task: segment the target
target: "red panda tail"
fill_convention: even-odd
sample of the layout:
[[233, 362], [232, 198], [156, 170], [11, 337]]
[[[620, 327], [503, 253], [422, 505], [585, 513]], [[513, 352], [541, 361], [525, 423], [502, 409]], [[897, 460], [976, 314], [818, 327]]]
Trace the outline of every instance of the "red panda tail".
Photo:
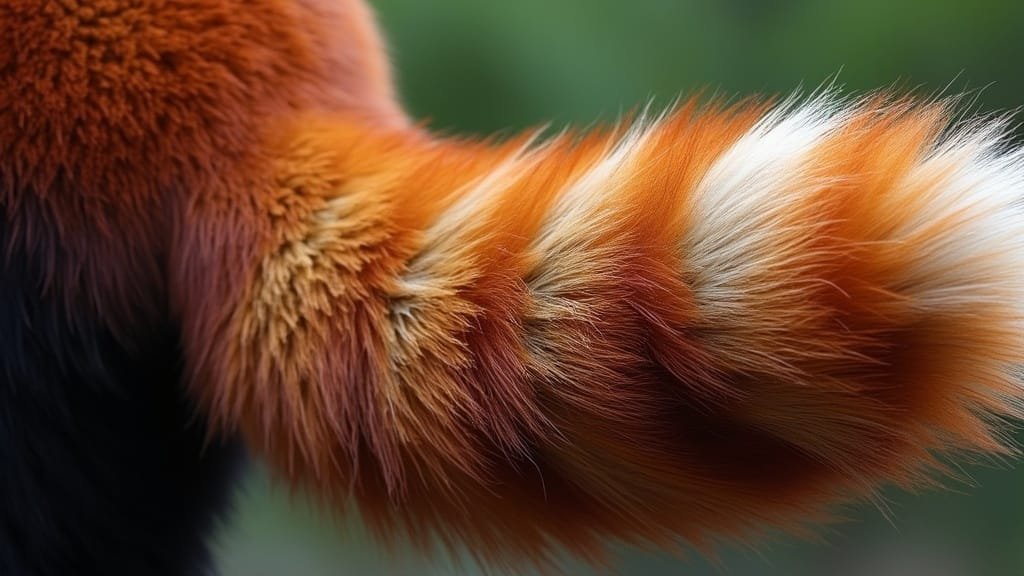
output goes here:
[[1014, 370], [1023, 359], [1024, 153], [1007, 146], [998, 122], [951, 126], [947, 108], [878, 98], [845, 104], [820, 96], [799, 104], [712, 109], [689, 105], [656, 121], [585, 136], [564, 135], [539, 143], [528, 137], [501, 144], [443, 141], [331, 119], [305, 119], [280, 138], [267, 180], [235, 203], [196, 202], [176, 253], [177, 284], [196, 391], [221, 426], [242, 428], [252, 446], [288, 478], [341, 506], [352, 501], [385, 537], [406, 532], [417, 542], [465, 543], [487, 561], [545, 561], [560, 546], [598, 561], [610, 540], [664, 546], [748, 537], [769, 526], [795, 529], [823, 518], [836, 502], [868, 496], [881, 484], [918, 485], [940, 466], [935, 457], [951, 451], [1005, 452], [998, 421], [1019, 414], [1024, 391]]

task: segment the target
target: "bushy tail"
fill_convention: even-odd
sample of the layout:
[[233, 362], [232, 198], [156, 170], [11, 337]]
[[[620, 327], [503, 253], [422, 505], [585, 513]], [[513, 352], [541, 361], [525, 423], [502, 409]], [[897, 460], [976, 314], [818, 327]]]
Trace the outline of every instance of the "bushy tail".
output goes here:
[[561, 544], [596, 561], [610, 539], [663, 546], [751, 536], [767, 526], [795, 529], [826, 518], [830, 504], [868, 496], [882, 484], [918, 485], [940, 466], [935, 456], [952, 451], [1004, 453], [999, 421], [1018, 414], [1024, 391], [1014, 372], [1024, 357], [1024, 153], [1009, 146], [998, 121], [951, 125], [947, 106], [876, 98], [841, 104], [826, 96], [775, 106], [748, 104], [728, 108], [688, 105], [658, 120], [588, 135], [565, 134], [539, 143], [528, 137], [500, 143], [437, 140], [405, 131], [387, 132], [339, 119], [305, 118], [278, 139], [271, 176], [231, 206], [208, 201], [192, 207], [190, 232], [178, 247], [176, 266], [196, 391], [221, 426], [243, 429], [251, 445], [287, 477], [340, 505], [353, 501], [383, 535], [406, 533], [421, 542], [465, 543], [487, 561], [546, 560]]

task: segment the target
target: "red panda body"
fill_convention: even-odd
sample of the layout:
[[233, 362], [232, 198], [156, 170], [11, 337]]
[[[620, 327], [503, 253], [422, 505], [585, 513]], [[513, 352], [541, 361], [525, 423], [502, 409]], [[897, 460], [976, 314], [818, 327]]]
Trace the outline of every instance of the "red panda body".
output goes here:
[[0, 37], [14, 49], [0, 54], [0, 196], [4, 210], [0, 316], [4, 470], [0, 574], [188, 574], [205, 566], [204, 537], [228, 490], [238, 439], [280, 475], [337, 507], [356, 506], [384, 539], [405, 535], [422, 545], [463, 545], [493, 566], [546, 565], [560, 547], [599, 562], [609, 541], [668, 547], [750, 537], [767, 528], [803, 529], [841, 501], [868, 496], [882, 484], [924, 484], [947, 452], [1004, 453], [997, 422], [1019, 414], [1023, 391], [1014, 370], [1024, 357], [1021, 298], [1024, 293], [1024, 153], [1008, 146], [999, 123], [952, 125], [947, 107], [884, 97], [845, 102], [827, 94], [781, 104], [686, 104], [663, 117], [592, 134], [482, 142], [437, 138], [409, 125], [393, 96], [387, 65], [366, 6], [354, 0], [12, 1], [0, 7]]
[[11, 0], [0, 3], [0, 327], [0, 574], [7, 576], [204, 574], [215, 515], [225, 510], [242, 448], [232, 434], [214, 438], [183, 391], [180, 323], [171, 307], [168, 264], [177, 218], [188, 202], [246, 180], [269, 122], [304, 107], [338, 108], [386, 124], [401, 124], [375, 31], [364, 7], [358, 2], [306, 0], [81, 1]]

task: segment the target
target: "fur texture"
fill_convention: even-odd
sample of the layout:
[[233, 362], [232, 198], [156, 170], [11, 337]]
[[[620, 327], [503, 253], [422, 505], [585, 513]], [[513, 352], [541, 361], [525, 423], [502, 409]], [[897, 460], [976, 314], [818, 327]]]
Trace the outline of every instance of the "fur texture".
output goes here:
[[188, 197], [217, 188], [240, 194], [270, 121], [301, 109], [336, 108], [382, 124], [399, 125], [404, 121], [392, 99], [384, 57], [365, 5], [342, 0], [3, 0], [0, 9], [0, 293], [0, 575], [177, 575], [206, 573], [206, 538], [225, 505], [240, 450], [232, 435], [214, 438], [183, 391], [180, 322], [171, 315], [168, 297], [168, 253], [175, 228], [175, 210]]
[[1024, 392], [1014, 371], [1024, 357], [1021, 302], [1024, 295], [1024, 153], [1007, 145], [1000, 122], [951, 123], [946, 105], [884, 97], [842, 102], [829, 94], [781, 104], [684, 105], [667, 115], [614, 129], [542, 139], [530, 134], [504, 142], [439, 139], [409, 125], [393, 98], [388, 69], [367, 7], [355, 0], [9, 0], [0, 6], [0, 130], [3, 269], [0, 284], [0, 436], [2, 519], [0, 573], [183, 574], [202, 569], [202, 535], [224, 496], [236, 434], [294, 485], [305, 486], [341, 510], [354, 503], [385, 540], [405, 534], [421, 545], [463, 545], [492, 565], [547, 564], [560, 546], [598, 562], [610, 541], [667, 547], [752, 537], [770, 526], [800, 531], [842, 501], [871, 496], [881, 484], [926, 485], [946, 453], [1004, 454], [999, 422], [1019, 413]]
[[[242, 429], [247, 440], [283, 474], [343, 507], [352, 500], [385, 538], [405, 531], [427, 549], [435, 536], [447, 544], [465, 543], [488, 562], [547, 561], [557, 544], [597, 561], [609, 539], [660, 546], [747, 537], [769, 526], [796, 529], [827, 516], [829, 506], [893, 482], [908, 487], [926, 483], [939, 455], [952, 450], [1003, 453], [997, 419], [1018, 414], [1023, 391], [1013, 369], [1024, 356], [1022, 332], [1024, 157], [1004, 144], [999, 124], [950, 125], [945, 106], [881, 98], [842, 103], [826, 95], [776, 106], [748, 104], [723, 109], [690, 104], [663, 118], [589, 136], [564, 135], [540, 144], [527, 136], [501, 145], [428, 139], [340, 118], [304, 117], [281, 132], [268, 180], [250, 191], [262, 207], [259, 222], [239, 211], [191, 212], [194, 235], [186, 239], [174, 268], [194, 278], [230, 268], [235, 289], [212, 301], [213, 285], [186, 293], [183, 316], [194, 389], [222, 429]], [[255, 245], [230, 242], [242, 228], [254, 230]]]

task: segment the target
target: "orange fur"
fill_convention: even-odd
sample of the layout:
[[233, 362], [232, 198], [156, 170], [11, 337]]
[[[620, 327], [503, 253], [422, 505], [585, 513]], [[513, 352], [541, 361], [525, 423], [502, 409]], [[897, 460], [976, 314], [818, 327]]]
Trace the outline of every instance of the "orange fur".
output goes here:
[[[185, 191], [210, 194], [243, 186], [250, 172], [263, 161], [258, 152], [272, 119], [309, 109], [342, 110], [377, 123], [398, 126], [406, 122], [393, 96], [385, 54], [366, 5], [357, 0], [195, 0], [184, 4], [165, 0], [11, 0], [0, 3], [0, 76], [0, 202], [8, 219], [19, 224], [18, 245], [5, 248], [41, 253], [45, 262], [70, 261], [70, 269], [51, 270], [52, 285], [77, 307], [88, 306], [116, 324], [139, 323], [139, 308], [163, 310], [166, 298], [163, 256], [176, 226], [172, 221]], [[147, 321], [163, 312], [150, 312]]]
[[772, 526], [795, 530], [828, 517], [832, 504], [869, 496], [882, 484], [922, 485], [946, 452], [1004, 453], [997, 421], [1020, 413], [1023, 391], [1012, 369], [1021, 361], [1024, 154], [1006, 149], [995, 127], [950, 127], [946, 108], [883, 97], [848, 103], [689, 105], [657, 121], [542, 140], [529, 134], [506, 142], [443, 139], [409, 126], [394, 98], [387, 63], [367, 8], [356, 0], [8, 0], [0, 5], [1, 73], [0, 108], [0, 198], [20, 249], [59, 252], [71, 268], [50, 270], [54, 285], [114, 326], [167, 315], [181, 328], [190, 391], [219, 431], [237, 432], [284, 477], [342, 508], [354, 503], [383, 538], [406, 534], [426, 549], [436, 538], [497, 564], [551, 561], [559, 546], [599, 562], [611, 540], [668, 547], [750, 537]]
[[[708, 228], [707, 185], [715, 168], [770, 109], [758, 104], [723, 109], [686, 105], [666, 119], [642, 128], [497, 145], [434, 139], [338, 117], [303, 117], [280, 133], [271, 180], [250, 192], [266, 206], [263, 221], [232, 224], [264, 227], [266, 244], [243, 259], [226, 243], [205, 258], [213, 268], [232, 266], [243, 289], [208, 306], [229, 312], [213, 331], [191, 331], [203, 361], [196, 366], [196, 390], [226, 428], [240, 426], [251, 444], [295, 484], [307, 485], [342, 509], [353, 501], [383, 537], [407, 532], [417, 543], [462, 543], [489, 562], [549, 561], [557, 543], [596, 562], [609, 539], [666, 546], [748, 536], [772, 525], [797, 530], [808, 521], [824, 519], [835, 502], [868, 496], [881, 484], [917, 485], [938, 465], [933, 455], [951, 449], [1002, 451], [989, 416], [1016, 415], [1022, 391], [1011, 370], [1023, 354], [1015, 272], [994, 267], [972, 287], [951, 276], [913, 276], [935, 247], [969, 241], [974, 219], [1019, 212], [1008, 204], [983, 212], [937, 207], [955, 161], [942, 155], [943, 108], [882, 100], [852, 105], [778, 184], [777, 195], [793, 200], [749, 213], [738, 230]], [[730, 256], [723, 277], [709, 277], [706, 263], [745, 241], [748, 251]], [[920, 292], [931, 282], [964, 301], [929, 303]], [[750, 265], [731, 261], [758, 254]]]

